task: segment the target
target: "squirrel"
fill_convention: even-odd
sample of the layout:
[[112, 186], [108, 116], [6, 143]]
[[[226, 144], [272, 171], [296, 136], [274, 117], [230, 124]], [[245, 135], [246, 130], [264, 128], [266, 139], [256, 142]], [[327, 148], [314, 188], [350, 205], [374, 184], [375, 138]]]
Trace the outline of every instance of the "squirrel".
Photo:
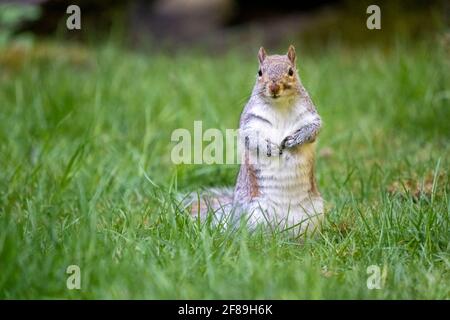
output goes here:
[[321, 127], [321, 119], [308, 93], [302, 84], [296, 68], [296, 54], [294, 46], [290, 45], [286, 55], [268, 55], [262, 46], [258, 53], [259, 68], [251, 96], [240, 117], [239, 140], [242, 160], [235, 188], [210, 189], [198, 196], [191, 199], [191, 215], [205, 218], [208, 212], [213, 212], [216, 222], [232, 212], [234, 217], [240, 217], [245, 214], [250, 228], [261, 224], [296, 230], [300, 233], [315, 230], [320, 226], [324, 213], [324, 202], [318, 190], [314, 173], [315, 165], [315, 148], [316, 138]]

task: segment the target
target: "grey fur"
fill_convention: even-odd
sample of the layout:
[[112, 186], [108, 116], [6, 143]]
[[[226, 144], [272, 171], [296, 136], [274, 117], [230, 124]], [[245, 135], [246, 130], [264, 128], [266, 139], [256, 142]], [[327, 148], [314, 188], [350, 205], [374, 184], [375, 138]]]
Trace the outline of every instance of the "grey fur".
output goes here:
[[[194, 217], [196, 211], [203, 219], [207, 212], [213, 212], [216, 220], [223, 218], [226, 211], [235, 218], [247, 213], [247, 209], [254, 207], [255, 202], [261, 200], [285, 207], [289, 206], [306, 207], [305, 212], [308, 217], [311, 210], [307, 208], [317, 204], [323, 208], [322, 200], [316, 186], [314, 175], [314, 150], [310, 153], [304, 153], [302, 157], [295, 158], [297, 152], [303, 152], [304, 149], [290, 150], [295, 147], [314, 142], [321, 128], [321, 120], [311, 99], [302, 84], [298, 75], [295, 64], [295, 48], [289, 47], [289, 55], [274, 55], [268, 56], [262, 47], [258, 55], [261, 75], [258, 75], [250, 98], [243, 110], [240, 120], [240, 133], [243, 140], [245, 152], [243, 156], [244, 160], [240, 168], [234, 191], [229, 188], [207, 190], [198, 195], [188, 204], [192, 206]], [[291, 99], [293, 107], [299, 105], [304, 106], [295, 115], [294, 128], [298, 121], [299, 127], [289, 135], [277, 143], [266, 138], [259, 137], [259, 130], [264, 135], [264, 130], [256, 129], [260, 126], [269, 126], [270, 130], [278, 130], [276, 117], [271, 113], [263, 113], [260, 108], [268, 106], [275, 108], [277, 92], [267, 90], [271, 83], [279, 83], [285, 92], [284, 98]], [[259, 167], [247, 161], [247, 154], [251, 151], [255, 152], [258, 159], [260, 155], [272, 159], [283, 154], [283, 150], [289, 150], [283, 157], [288, 160], [293, 159], [290, 165], [292, 169], [293, 162], [295, 171], [277, 171], [275, 176], [269, 175]], [[309, 159], [301, 160], [304, 167], [295, 167], [295, 162], [308, 154]], [[303, 193], [301, 198], [297, 198], [297, 186]], [[279, 194], [285, 195], [287, 198], [277, 198]], [[251, 125], [255, 120], [258, 126]], [[293, 75], [288, 71], [293, 69]], [[308, 199], [302, 197], [305, 193]], [[201, 209], [195, 211], [196, 206]]]
[[281, 143], [282, 149], [287, 148], [291, 148], [295, 146], [301, 145], [305, 143], [309, 143], [314, 142], [320, 130], [321, 126], [321, 121], [318, 117], [314, 123], [306, 125], [298, 130], [292, 135], [285, 138]]

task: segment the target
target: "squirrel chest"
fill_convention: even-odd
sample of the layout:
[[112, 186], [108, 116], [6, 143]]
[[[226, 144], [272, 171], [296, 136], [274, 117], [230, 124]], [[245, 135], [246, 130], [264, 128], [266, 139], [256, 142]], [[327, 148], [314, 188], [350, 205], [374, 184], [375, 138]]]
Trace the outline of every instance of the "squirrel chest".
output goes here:
[[[283, 150], [280, 155], [279, 150], [273, 150], [271, 156], [262, 154], [263, 150], [251, 149], [246, 156], [243, 164], [248, 175], [248, 180], [250, 185], [249, 196], [253, 201], [258, 201], [259, 205], [263, 203], [269, 207], [275, 207], [282, 211], [304, 204], [304, 199], [316, 192], [313, 174], [314, 156], [314, 143], [297, 146], [289, 150]], [[276, 109], [270, 106], [263, 106], [252, 110], [255, 117], [245, 124], [247, 129], [258, 133], [256, 139], [261, 140], [280, 141], [296, 128], [306, 125], [313, 117], [305, 106], [299, 103], [292, 106], [282, 106]], [[262, 118], [269, 121], [261, 121]]]

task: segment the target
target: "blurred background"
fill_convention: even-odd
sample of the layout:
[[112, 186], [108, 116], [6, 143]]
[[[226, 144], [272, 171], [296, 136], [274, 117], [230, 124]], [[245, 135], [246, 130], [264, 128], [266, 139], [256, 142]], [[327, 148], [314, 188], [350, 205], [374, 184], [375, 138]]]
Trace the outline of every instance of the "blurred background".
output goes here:
[[[95, 43], [113, 38], [130, 48], [177, 49], [184, 47], [207, 47], [209, 51], [220, 52], [237, 46], [245, 50], [249, 48], [254, 51], [254, 45], [262, 43], [269, 47], [277, 47], [296, 40], [306, 47], [319, 46], [336, 43], [358, 46], [389, 41], [400, 38], [415, 40], [429, 36], [448, 27], [449, 17], [449, 1], [432, 0], [386, 1], [313, 0], [308, 1], [228, 0], [92, 0], [75, 1], [63, 0], [18, 0], [2, 2], [1, 6], [0, 23], [1, 28], [0, 43], [4, 44], [13, 37], [28, 41], [38, 38], [55, 38], [80, 41], [89, 41]], [[364, 27], [368, 16], [365, 9], [371, 4], [380, 5], [382, 12], [382, 31], [371, 31]], [[66, 8], [71, 4], [77, 4], [82, 10], [82, 29], [73, 31], [66, 29]]]

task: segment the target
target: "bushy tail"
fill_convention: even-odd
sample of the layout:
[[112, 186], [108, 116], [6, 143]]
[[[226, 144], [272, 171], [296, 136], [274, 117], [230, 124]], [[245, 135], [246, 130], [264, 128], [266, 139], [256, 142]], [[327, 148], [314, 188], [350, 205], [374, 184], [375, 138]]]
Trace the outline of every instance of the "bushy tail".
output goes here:
[[215, 218], [218, 219], [222, 216], [231, 211], [233, 200], [233, 195], [234, 191], [233, 188], [209, 188], [211, 189], [206, 189], [199, 192], [193, 192], [184, 197], [183, 202], [183, 206], [188, 209], [193, 217], [200, 217], [201, 219], [205, 219], [208, 213], [214, 214]]

